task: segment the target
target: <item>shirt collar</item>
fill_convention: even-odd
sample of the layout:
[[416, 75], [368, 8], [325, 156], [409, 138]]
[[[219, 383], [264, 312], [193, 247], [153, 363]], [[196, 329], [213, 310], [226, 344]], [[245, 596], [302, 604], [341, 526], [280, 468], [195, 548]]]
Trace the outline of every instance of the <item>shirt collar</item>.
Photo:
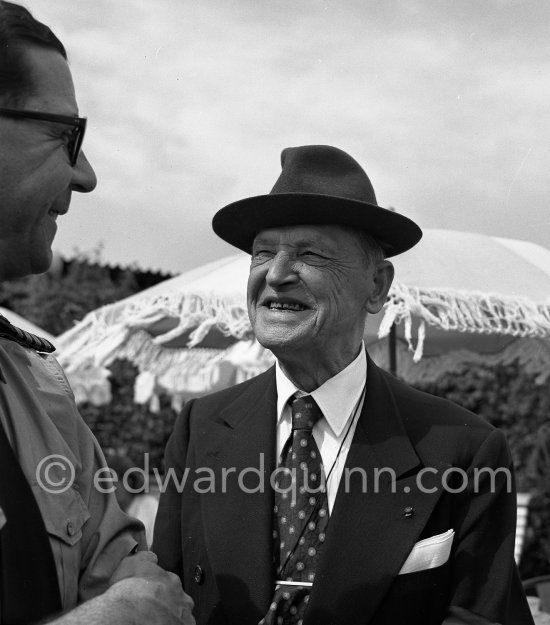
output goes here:
[[[314, 398], [335, 435], [339, 436], [343, 430], [360, 398], [365, 384], [367, 372], [366, 352], [362, 342], [359, 355], [347, 367], [325, 382], [318, 388], [309, 394]], [[276, 367], [277, 405], [278, 424], [284, 416], [284, 410], [290, 397], [298, 392], [303, 393], [286, 376], [277, 360]]]

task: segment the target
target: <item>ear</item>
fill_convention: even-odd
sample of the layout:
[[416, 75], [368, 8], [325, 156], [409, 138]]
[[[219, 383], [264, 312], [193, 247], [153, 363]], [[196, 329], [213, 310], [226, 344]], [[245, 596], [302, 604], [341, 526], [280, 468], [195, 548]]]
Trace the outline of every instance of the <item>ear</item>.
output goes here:
[[387, 296], [394, 277], [394, 267], [390, 261], [386, 260], [381, 260], [374, 269], [372, 280], [372, 289], [365, 306], [368, 313], [375, 314], [381, 310], [387, 299]]

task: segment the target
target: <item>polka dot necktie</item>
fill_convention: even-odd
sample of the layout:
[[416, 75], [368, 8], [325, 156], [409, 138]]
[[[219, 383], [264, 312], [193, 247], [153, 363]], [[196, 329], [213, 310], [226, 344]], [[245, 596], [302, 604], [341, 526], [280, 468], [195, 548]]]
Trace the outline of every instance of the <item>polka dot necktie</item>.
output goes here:
[[325, 538], [328, 522], [328, 507], [322, 460], [311, 430], [323, 414], [311, 396], [291, 399], [292, 419], [292, 432], [282, 451], [275, 491], [274, 524], [274, 545], [275, 563], [278, 572], [275, 593], [267, 615], [260, 621], [260, 625], [301, 625], [308, 602], [310, 589], [314, 579], [318, 560]]

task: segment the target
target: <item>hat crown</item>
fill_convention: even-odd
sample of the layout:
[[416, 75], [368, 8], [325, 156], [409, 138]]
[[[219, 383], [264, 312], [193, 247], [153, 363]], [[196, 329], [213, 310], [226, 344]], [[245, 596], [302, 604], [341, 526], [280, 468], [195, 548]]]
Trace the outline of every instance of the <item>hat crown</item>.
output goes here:
[[375, 193], [367, 174], [355, 160], [345, 152], [335, 147], [323, 145], [316, 145], [287, 148], [282, 151], [281, 158], [282, 171], [270, 193], [272, 195], [291, 193], [319, 194], [350, 199], [377, 205]]
[[222, 208], [214, 215], [212, 223], [214, 231], [224, 240], [251, 254], [254, 238], [264, 229], [304, 225], [325, 225], [342, 226], [364, 231], [376, 240], [388, 257], [407, 251], [420, 240], [422, 233], [418, 225], [405, 216], [379, 206], [371, 183], [366, 173], [350, 155], [335, 147], [323, 145], [310, 145], [283, 149], [281, 156], [282, 171], [270, 193], [238, 200]]

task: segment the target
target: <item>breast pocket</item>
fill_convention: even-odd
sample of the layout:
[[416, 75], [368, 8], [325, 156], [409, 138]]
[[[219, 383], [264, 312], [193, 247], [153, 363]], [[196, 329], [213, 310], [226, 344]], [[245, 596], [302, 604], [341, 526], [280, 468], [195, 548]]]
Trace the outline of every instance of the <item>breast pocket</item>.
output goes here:
[[83, 526], [90, 517], [88, 509], [79, 493], [74, 488], [68, 488], [65, 492], [51, 493], [46, 491], [37, 484], [33, 484], [32, 488], [43, 518], [46, 530], [49, 536], [56, 565], [62, 600], [64, 609], [68, 609], [77, 604], [79, 575], [82, 550], [81, 542]]
[[450, 567], [448, 562], [441, 566], [421, 571], [398, 575], [392, 585], [377, 615], [379, 620], [375, 619], [374, 623], [403, 623], [408, 622], [425, 624], [440, 623], [444, 620], [447, 612], [450, 581]]

